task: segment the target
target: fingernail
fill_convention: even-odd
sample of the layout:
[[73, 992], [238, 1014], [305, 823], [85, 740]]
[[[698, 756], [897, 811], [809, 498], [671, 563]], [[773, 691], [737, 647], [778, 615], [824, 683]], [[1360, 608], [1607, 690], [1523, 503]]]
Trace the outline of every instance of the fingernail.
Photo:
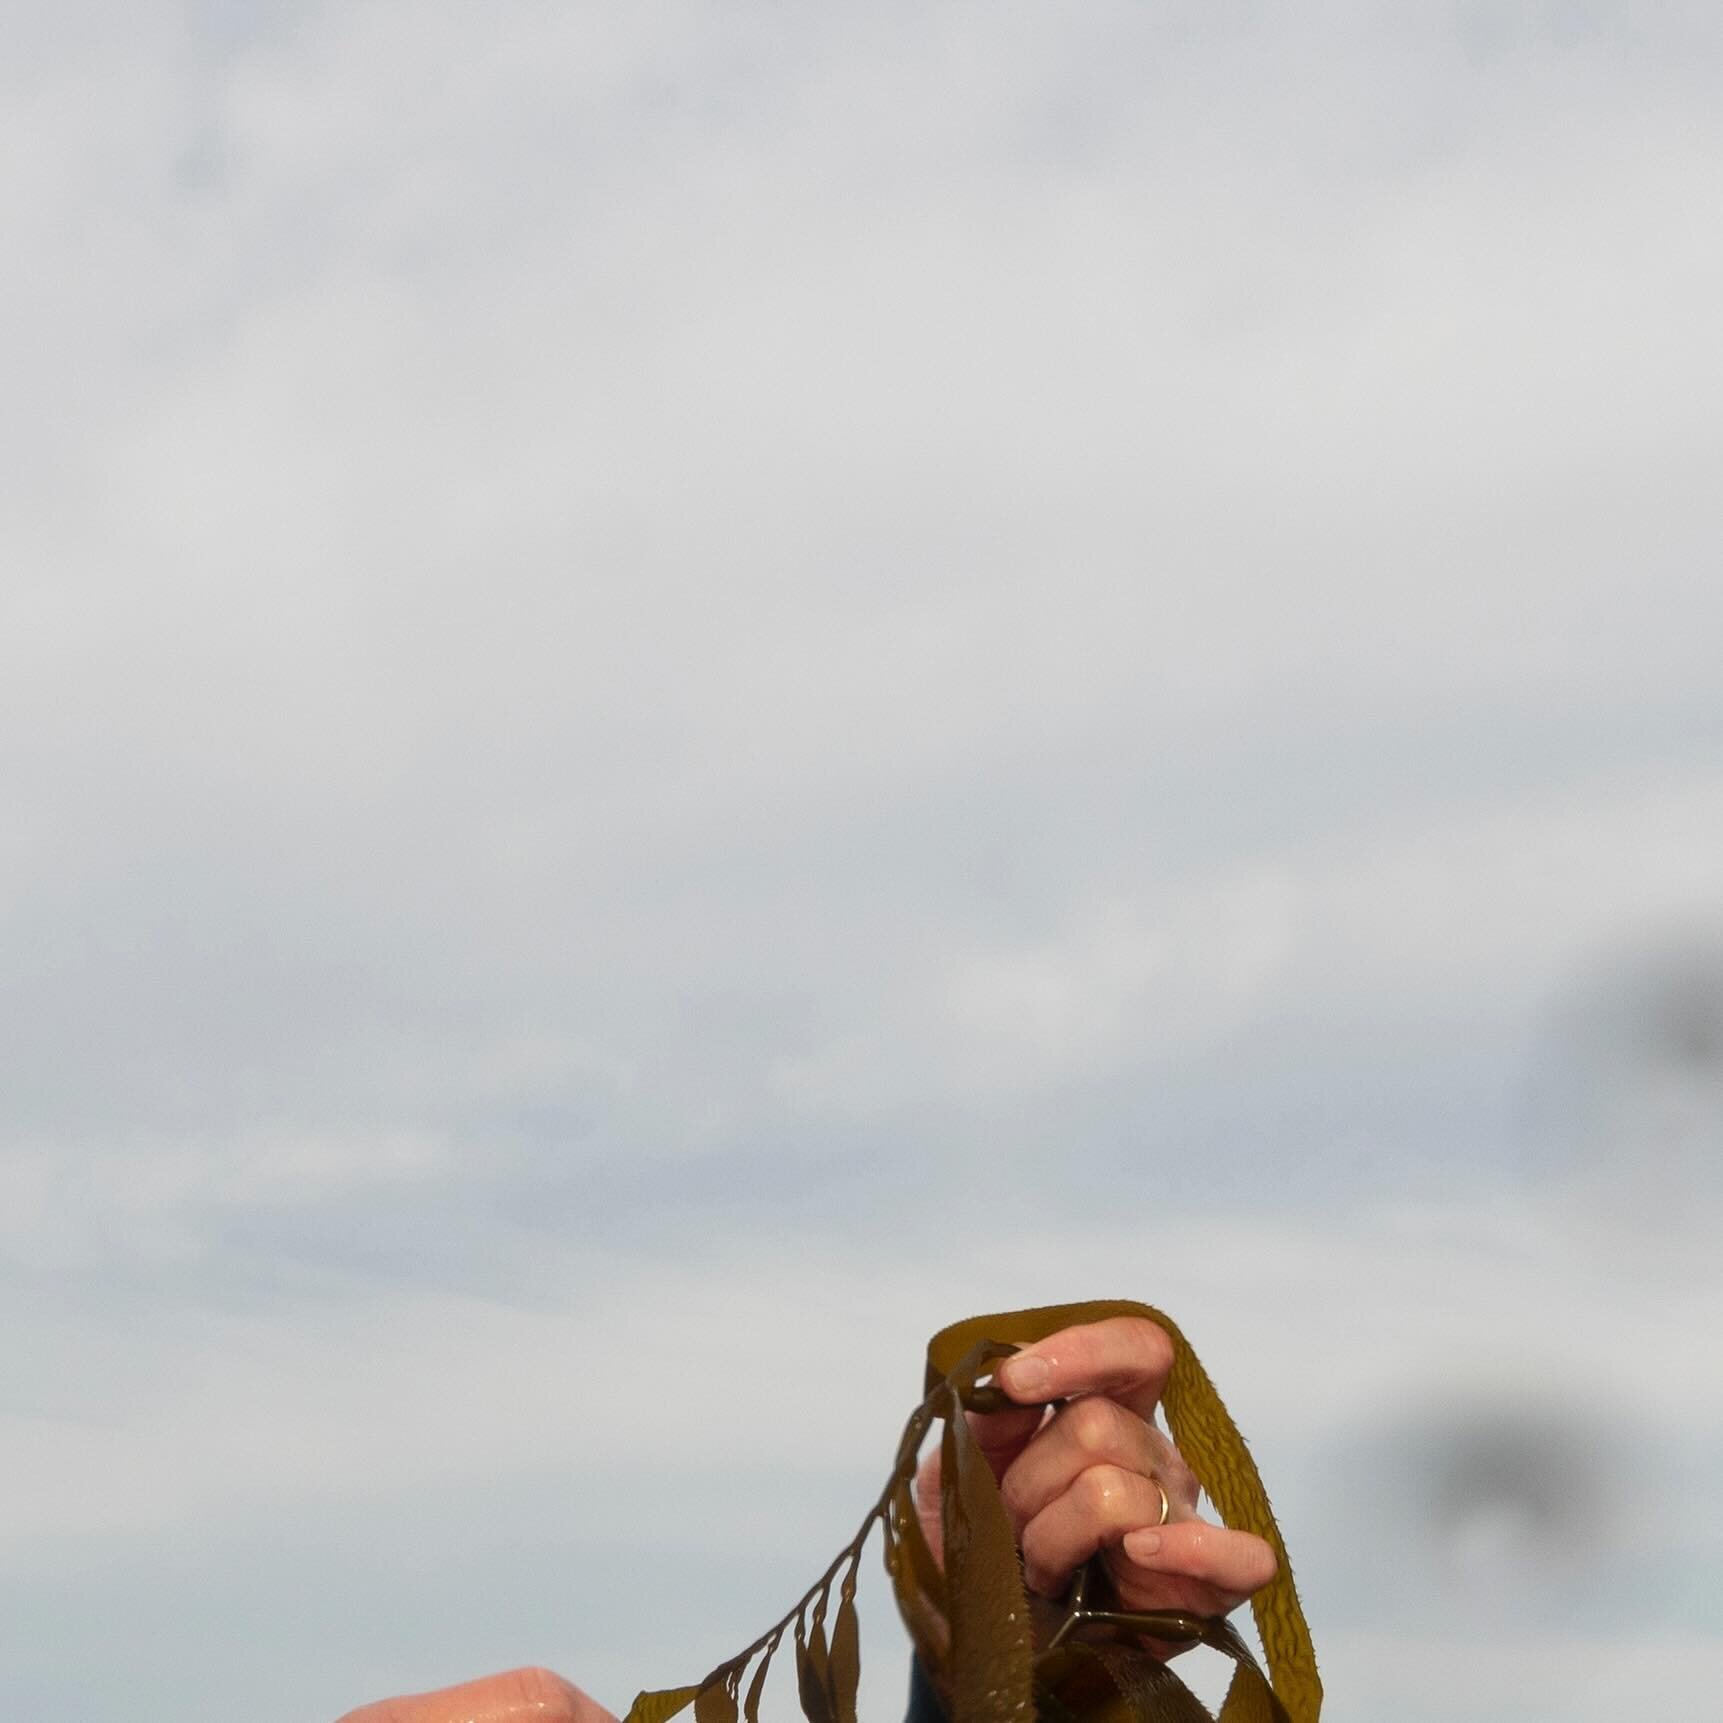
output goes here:
[[1128, 1534], [1124, 1540], [1124, 1546], [1127, 1554], [1134, 1560], [1147, 1561], [1159, 1552], [1162, 1544], [1162, 1535], [1158, 1530], [1148, 1529]]
[[1051, 1382], [1051, 1371], [1046, 1359], [1031, 1355], [1014, 1357], [1003, 1364], [1001, 1369], [1006, 1385], [1017, 1397], [1031, 1397], [1045, 1393]]

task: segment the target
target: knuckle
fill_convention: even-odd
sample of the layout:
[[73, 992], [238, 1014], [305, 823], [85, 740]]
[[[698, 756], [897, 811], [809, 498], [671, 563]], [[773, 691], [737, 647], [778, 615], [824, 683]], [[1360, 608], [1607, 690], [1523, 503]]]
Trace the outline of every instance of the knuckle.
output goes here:
[[1124, 1413], [1113, 1402], [1097, 1395], [1088, 1395], [1071, 1402], [1064, 1414], [1070, 1436], [1079, 1449], [1089, 1453], [1104, 1453], [1115, 1445]]
[[1081, 1474], [1073, 1486], [1079, 1505], [1090, 1515], [1102, 1520], [1108, 1520], [1119, 1512], [1126, 1496], [1129, 1474], [1116, 1465], [1100, 1464], [1088, 1468]]
[[1156, 1324], [1144, 1318], [1130, 1318], [1134, 1332], [1134, 1343], [1140, 1351], [1148, 1367], [1163, 1378], [1171, 1369], [1174, 1356], [1173, 1343], [1165, 1331]]

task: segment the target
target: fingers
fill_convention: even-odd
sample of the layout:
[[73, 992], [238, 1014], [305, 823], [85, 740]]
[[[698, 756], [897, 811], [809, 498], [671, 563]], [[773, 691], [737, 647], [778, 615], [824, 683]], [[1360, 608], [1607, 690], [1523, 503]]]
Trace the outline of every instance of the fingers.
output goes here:
[[[1207, 1610], [1224, 1614], [1273, 1580], [1278, 1564], [1270, 1546], [1258, 1535], [1190, 1519], [1130, 1532], [1123, 1538], [1118, 1560], [1109, 1560], [1109, 1571], [1120, 1594], [1166, 1598], [1165, 1581], [1181, 1582], [1212, 1599]], [[1134, 1608], [1163, 1607], [1157, 1602], [1128, 1604]]]
[[[1196, 1518], [1199, 1484], [1169, 1439], [1138, 1415], [1099, 1395], [1089, 1395], [1064, 1405], [1007, 1470], [1000, 1491], [1024, 1555], [1026, 1584], [1048, 1598], [1063, 1595], [1077, 1567], [1099, 1551], [1125, 1608], [1180, 1608], [1204, 1614], [1225, 1614], [1271, 1579], [1276, 1567], [1271, 1549], [1260, 1537], [1208, 1524]], [[1161, 1526], [1163, 1488], [1168, 1524]]]
[[1117, 1318], [1068, 1328], [1012, 1355], [999, 1366], [995, 1377], [1013, 1398], [1026, 1406], [1083, 1394], [1105, 1394], [1147, 1420], [1152, 1418], [1173, 1362], [1172, 1342], [1162, 1329], [1143, 1318]]
[[1160, 1517], [1160, 1495], [1150, 1478], [1111, 1464], [1088, 1467], [1064, 1492], [1026, 1523], [1021, 1536], [1025, 1581], [1029, 1588], [1051, 1598], [1062, 1594], [1076, 1568], [1103, 1547], [1120, 1542], [1128, 1532], [1156, 1524]]
[[442, 1690], [381, 1701], [346, 1714], [338, 1723], [617, 1723], [617, 1719], [602, 1705], [549, 1670], [529, 1666]]
[[[1169, 1439], [1140, 1417], [1108, 1399], [1091, 1395], [1066, 1404], [1010, 1466], [1001, 1481], [1001, 1493], [1014, 1528], [1020, 1535], [1031, 1520], [1073, 1485], [1088, 1468], [1105, 1465], [1157, 1479], [1167, 1493], [1170, 1512], [1176, 1516], [1195, 1514], [1199, 1484]], [[1159, 1497], [1155, 1492], [1156, 1515], [1158, 1519]]]
[[1273, 1578], [1276, 1564], [1271, 1548], [1260, 1537], [1186, 1516], [1159, 1526], [1160, 1496], [1151, 1479], [1114, 1465], [1099, 1465], [1083, 1471], [1063, 1494], [1043, 1508], [1024, 1528], [1021, 1539], [1026, 1585], [1046, 1597], [1062, 1597], [1077, 1567], [1099, 1551], [1104, 1551], [1109, 1577], [1126, 1609], [1182, 1609], [1201, 1614], [1226, 1614]]
[[[1170, 1440], [1151, 1419], [1171, 1360], [1170, 1342], [1148, 1322], [1126, 1321], [1067, 1331], [1046, 1343], [1053, 1354], [1046, 1391], [1054, 1398], [1081, 1383], [1079, 1395], [1048, 1415], [1040, 1403], [1028, 1405], [1022, 1414], [970, 1420], [996, 1469], [1004, 1461], [1000, 1492], [1023, 1555], [1025, 1579], [1031, 1591], [1048, 1598], [1063, 1597], [1078, 1566], [1100, 1551], [1122, 1608], [1182, 1610], [1201, 1615], [1226, 1615], [1272, 1579], [1276, 1567], [1272, 1551], [1261, 1538], [1197, 1519], [1198, 1482]], [[922, 1465], [916, 1481], [916, 1503], [930, 1546], [941, 1551], [938, 1451]], [[1161, 1526], [1161, 1487], [1166, 1489], [1168, 1524]], [[1179, 1647], [1150, 1645], [1160, 1655], [1173, 1655]]]

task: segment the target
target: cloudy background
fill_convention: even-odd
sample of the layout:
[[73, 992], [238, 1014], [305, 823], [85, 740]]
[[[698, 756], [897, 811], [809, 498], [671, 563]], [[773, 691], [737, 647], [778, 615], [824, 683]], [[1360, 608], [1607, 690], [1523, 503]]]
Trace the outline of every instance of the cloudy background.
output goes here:
[[[1323, 1658], [1333, 1720], [1572, 1722], [1672, 1712], [1723, 1679], [1723, 1277], [1711, 1259], [1723, 1212], [1723, 511], [1723, 28], [1699, 5], [832, 5], [70, 0], [5, 7], [0, 72], [0, 1621], [0, 1711], [40, 1723], [321, 1723], [366, 1698], [541, 1660], [611, 1702], [699, 1674], [799, 1594], [871, 1499], [935, 1325], [1000, 1304], [1126, 1294], [1176, 1313], [1227, 1393], [1277, 1495]], [[888, 1598], [875, 1590], [864, 1716], [892, 1723], [904, 1670]]]

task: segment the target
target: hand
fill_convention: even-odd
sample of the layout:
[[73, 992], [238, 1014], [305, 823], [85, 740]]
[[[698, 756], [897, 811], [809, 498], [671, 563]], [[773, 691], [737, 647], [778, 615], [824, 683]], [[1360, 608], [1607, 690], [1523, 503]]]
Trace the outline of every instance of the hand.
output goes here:
[[346, 1714], [338, 1723], [618, 1723], [614, 1715], [593, 1699], [547, 1669], [523, 1668], [434, 1692], [380, 1701]]
[[[1198, 1483], [1171, 1442], [1153, 1423], [1174, 1355], [1166, 1333], [1143, 1318], [1117, 1318], [1063, 1330], [1001, 1362], [994, 1379], [1024, 1410], [968, 1417], [996, 1477], [1024, 1559], [1025, 1582], [1032, 1595], [1062, 1597], [1078, 1567], [1099, 1551], [1123, 1608], [1176, 1610], [1205, 1615], [1227, 1614], [1273, 1578], [1277, 1563], [1267, 1542], [1253, 1534], [1210, 1524], [1197, 1516]], [[939, 1455], [937, 1449], [917, 1474], [917, 1511], [936, 1559], [943, 1557], [939, 1510]], [[1169, 1523], [1160, 1527], [1161, 1499], [1154, 1478], [1168, 1495]], [[1054, 1399], [1070, 1401], [1047, 1418], [1045, 1405]], [[1152, 1647], [1170, 1656], [1176, 1647]]]

